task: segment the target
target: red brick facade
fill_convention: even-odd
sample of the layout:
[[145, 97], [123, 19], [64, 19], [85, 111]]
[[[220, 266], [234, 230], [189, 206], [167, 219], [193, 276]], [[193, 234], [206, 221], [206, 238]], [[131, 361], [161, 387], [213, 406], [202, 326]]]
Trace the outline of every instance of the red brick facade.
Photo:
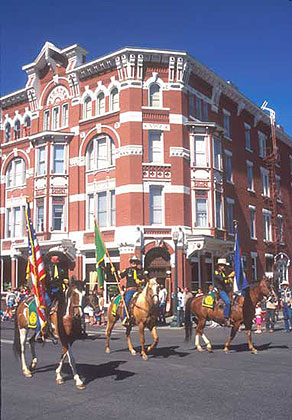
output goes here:
[[[273, 191], [268, 156], [272, 149], [270, 121], [268, 115], [245, 97], [231, 84], [226, 82], [184, 52], [127, 48], [85, 64], [86, 50], [76, 45], [61, 50], [47, 42], [34, 62], [23, 67], [29, 77], [24, 89], [1, 98], [2, 117], [1, 146], [1, 290], [8, 281], [15, 285], [24, 282], [27, 251], [23, 214], [26, 198], [30, 198], [35, 227], [44, 255], [55, 250], [62, 252], [70, 274], [89, 280], [94, 267], [93, 214], [97, 217], [105, 241], [113, 262], [122, 269], [127, 265], [129, 256], [135, 253], [141, 257], [145, 268], [162, 281], [175, 266], [173, 232], [178, 230], [178, 284], [194, 288], [212, 281], [212, 274], [217, 258], [232, 255], [234, 236], [231, 225], [234, 218], [238, 221], [241, 244], [247, 275], [250, 280], [271, 272], [271, 258], [281, 251], [291, 257], [292, 139], [280, 129], [276, 130], [279, 161], [276, 166], [278, 198], [274, 207], [271, 195]], [[281, 237], [275, 238], [273, 223], [282, 216]], [[251, 213], [255, 217], [254, 232], [251, 232]], [[248, 180], [248, 166], [252, 169]]]

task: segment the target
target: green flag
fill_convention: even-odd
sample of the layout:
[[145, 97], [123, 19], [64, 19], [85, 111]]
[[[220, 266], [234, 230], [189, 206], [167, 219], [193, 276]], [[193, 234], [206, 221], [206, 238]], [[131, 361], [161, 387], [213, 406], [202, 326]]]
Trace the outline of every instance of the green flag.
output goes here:
[[97, 225], [96, 220], [94, 220], [95, 234], [96, 257], [96, 267], [98, 279], [98, 283], [100, 288], [103, 288], [104, 284], [105, 270], [105, 261], [106, 249], [101, 236], [99, 229]]

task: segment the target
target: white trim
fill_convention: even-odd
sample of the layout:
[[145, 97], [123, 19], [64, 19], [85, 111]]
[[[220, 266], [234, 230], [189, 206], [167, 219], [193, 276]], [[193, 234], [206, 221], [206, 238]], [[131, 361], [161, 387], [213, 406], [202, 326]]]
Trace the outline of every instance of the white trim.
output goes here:
[[86, 194], [84, 193], [80, 194], [76, 194], [72, 195], [69, 196], [69, 203], [84, 201], [86, 200]]
[[120, 113], [120, 123], [137, 122], [142, 122], [142, 112], [140, 111], [130, 111], [126, 112]]
[[169, 123], [172, 124], [185, 124], [188, 120], [188, 118], [182, 114], [171, 114], [170, 112], [169, 117]]
[[142, 193], [144, 192], [143, 185], [141, 184], [130, 184], [126, 185], [118, 186], [116, 188], [116, 196], [124, 194], [133, 193]]
[[143, 130], [148, 130], [165, 131], [170, 131], [170, 125], [168, 124], [163, 124], [147, 123], [143, 123]]
[[170, 157], [181, 157], [189, 160], [190, 158], [190, 151], [187, 149], [183, 147], [170, 147]]
[[265, 214], [266, 214], [271, 216], [272, 215], [272, 211], [269, 210], [264, 208], [263, 210], [262, 208], [262, 213]]

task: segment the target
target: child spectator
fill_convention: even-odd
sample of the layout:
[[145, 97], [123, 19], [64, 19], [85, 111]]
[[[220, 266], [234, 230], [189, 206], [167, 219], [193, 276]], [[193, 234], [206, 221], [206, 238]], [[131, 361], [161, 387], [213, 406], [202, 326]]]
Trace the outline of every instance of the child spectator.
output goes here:
[[256, 305], [255, 312], [255, 316], [257, 331], [256, 329], [255, 333], [259, 333], [258, 334], [262, 332], [261, 330], [262, 318], [262, 311], [260, 303], [257, 303]]

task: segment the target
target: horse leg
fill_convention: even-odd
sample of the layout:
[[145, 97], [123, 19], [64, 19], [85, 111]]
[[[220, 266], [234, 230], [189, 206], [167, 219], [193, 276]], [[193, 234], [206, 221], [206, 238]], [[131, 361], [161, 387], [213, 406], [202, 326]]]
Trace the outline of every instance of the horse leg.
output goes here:
[[[208, 343], [209, 349], [211, 345], [209, 340], [207, 338], [204, 333], [205, 320], [200, 320], [197, 326], [196, 331], [195, 341], [195, 345], [198, 351], [200, 352], [204, 351], [200, 344], [199, 338], [200, 336], [201, 335], [206, 343], [206, 345], [208, 341]], [[205, 340], [206, 338], [207, 342]]]
[[126, 330], [126, 338], [128, 346], [128, 348], [130, 352], [132, 355], [136, 355], [136, 351], [133, 347], [130, 336], [131, 330], [132, 329], [131, 326], [128, 326]]
[[206, 337], [205, 333], [203, 333], [201, 334], [204, 341], [206, 345], [206, 347], [208, 351], [208, 352], [212, 352], [212, 348], [211, 343], [207, 336]]
[[229, 339], [225, 344], [224, 350], [225, 354], [228, 354], [229, 350], [229, 347], [231, 342], [234, 338], [235, 337], [238, 330], [240, 326], [240, 323], [235, 323], [232, 327]]
[[257, 354], [258, 352], [256, 348], [254, 346], [252, 342], [251, 332], [252, 331], [248, 329], [246, 332], [247, 336], [247, 340], [249, 349], [251, 350], [253, 354]]
[[30, 348], [32, 356], [32, 360], [30, 364], [29, 368], [31, 371], [35, 369], [37, 364], [37, 359], [35, 349], [35, 332], [32, 337], [29, 340]]
[[144, 329], [144, 325], [141, 321], [138, 326], [139, 330], [140, 341], [141, 345], [141, 355], [144, 360], [147, 360], [148, 358], [148, 357], [145, 351], [145, 340]]
[[68, 344], [68, 349], [66, 354], [67, 354], [69, 362], [73, 375], [74, 380], [77, 388], [81, 390], [85, 389], [85, 385], [84, 384], [77, 373], [77, 371], [74, 358], [70, 344]]
[[28, 377], [32, 377], [31, 371], [27, 368], [25, 357], [25, 348], [27, 333], [27, 329], [25, 328], [21, 328], [19, 329], [20, 339], [21, 357], [22, 369], [24, 376]]
[[59, 384], [63, 384], [64, 382], [64, 380], [61, 374], [61, 373], [63, 362], [65, 358], [67, 353], [66, 349], [63, 348], [63, 353], [60, 359], [59, 365], [58, 366], [56, 370], [56, 382]]
[[110, 352], [110, 339], [112, 330], [118, 318], [116, 317], [114, 318], [110, 316], [108, 316], [108, 321], [106, 329], [106, 347], [105, 351], [108, 355]]
[[151, 352], [157, 345], [159, 340], [157, 332], [157, 329], [155, 325], [152, 329], [149, 329], [152, 335], [154, 340], [152, 344], [153, 345], [148, 346], [147, 351], [147, 353]]

